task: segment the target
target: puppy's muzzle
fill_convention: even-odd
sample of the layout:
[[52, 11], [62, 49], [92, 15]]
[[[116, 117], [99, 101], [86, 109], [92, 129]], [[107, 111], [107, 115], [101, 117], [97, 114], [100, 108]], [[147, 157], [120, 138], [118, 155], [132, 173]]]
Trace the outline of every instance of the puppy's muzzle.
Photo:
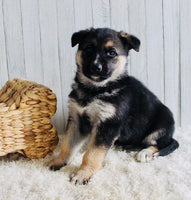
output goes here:
[[99, 76], [99, 74], [102, 70], [102, 65], [98, 63], [95, 63], [97, 64], [93, 64], [91, 67], [91, 70], [93, 74], [98, 74]]

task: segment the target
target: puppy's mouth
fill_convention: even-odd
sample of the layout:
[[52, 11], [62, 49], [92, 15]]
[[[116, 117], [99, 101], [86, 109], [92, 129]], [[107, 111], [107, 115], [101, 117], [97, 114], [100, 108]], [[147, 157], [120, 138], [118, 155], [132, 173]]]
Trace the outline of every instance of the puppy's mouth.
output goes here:
[[108, 74], [100, 75], [91, 75], [87, 77], [96, 82], [100, 82], [105, 80], [109, 78], [111, 76], [111, 72], [106, 73]]
[[95, 81], [98, 81], [100, 77], [95, 75], [91, 75], [90, 78]]
[[88, 78], [89, 78], [94, 81], [99, 82], [105, 80], [111, 76], [111, 72], [110, 71], [106, 66], [102, 65], [96, 65], [94, 66], [95, 65], [91, 66], [90, 71], [88, 74]]
[[88, 78], [90, 80], [96, 82], [101, 82], [107, 79], [111, 76], [112, 72], [112, 70], [110, 70], [107, 66], [103, 66], [99, 69], [101, 70], [96, 70], [96, 69], [93, 65], [93, 67], [89, 65], [84, 65], [82, 68], [82, 74]]

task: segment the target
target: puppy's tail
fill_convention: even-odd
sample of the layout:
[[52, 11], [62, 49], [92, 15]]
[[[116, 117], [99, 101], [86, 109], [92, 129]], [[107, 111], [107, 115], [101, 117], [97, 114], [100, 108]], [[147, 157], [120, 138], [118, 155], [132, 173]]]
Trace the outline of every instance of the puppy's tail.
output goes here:
[[164, 148], [163, 148], [154, 154], [154, 156], [165, 156], [171, 153], [179, 147], [179, 143], [174, 139], [172, 137], [172, 140], [170, 144]]

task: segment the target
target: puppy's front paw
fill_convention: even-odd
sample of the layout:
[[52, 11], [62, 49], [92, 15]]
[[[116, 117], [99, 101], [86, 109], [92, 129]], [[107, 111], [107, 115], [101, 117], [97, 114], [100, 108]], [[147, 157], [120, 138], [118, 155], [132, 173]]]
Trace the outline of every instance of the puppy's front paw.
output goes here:
[[66, 165], [66, 163], [62, 160], [58, 158], [56, 158], [52, 160], [48, 165], [50, 170], [56, 171], [61, 169], [62, 167]]
[[70, 178], [71, 183], [75, 185], [83, 185], [81, 184], [86, 185], [88, 183], [91, 177], [91, 176], [88, 170], [81, 170], [77, 171], [77, 173], [72, 175]]
[[138, 153], [136, 157], [137, 161], [142, 162], [148, 162], [153, 159], [153, 153], [148, 149], [144, 149], [139, 152]]

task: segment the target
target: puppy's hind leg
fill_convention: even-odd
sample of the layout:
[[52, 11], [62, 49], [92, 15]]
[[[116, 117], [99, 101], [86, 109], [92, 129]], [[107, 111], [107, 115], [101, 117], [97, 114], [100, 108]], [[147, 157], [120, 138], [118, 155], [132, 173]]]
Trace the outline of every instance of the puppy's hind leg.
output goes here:
[[152, 133], [146, 137], [143, 141], [143, 144], [150, 146], [149, 147], [140, 151], [137, 155], [137, 160], [143, 162], [147, 162], [151, 160], [155, 157], [160, 156], [165, 156], [169, 154], [178, 148], [179, 144], [178, 143], [175, 139], [172, 138], [174, 128], [172, 127], [171, 127], [167, 129], [161, 129]]
[[143, 149], [139, 152], [138, 153], [136, 157], [137, 161], [142, 162], [148, 162], [154, 158], [155, 153], [159, 151], [158, 147], [156, 146], [150, 146], [147, 148]]
[[144, 149], [143, 149], [139, 152], [138, 153], [136, 157], [137, 159], [137, 161], [142, 162], [147, 162], [153, 159], [155, 153], [159, 151], [157, 144], [157, 139], [162, 136], [164, 135], [164, 131], [162, 129], [154, 132], [153, 132], [147, 136], [146, 136], [142, 142], [142, 144], [146, 145], [148, 147]]

